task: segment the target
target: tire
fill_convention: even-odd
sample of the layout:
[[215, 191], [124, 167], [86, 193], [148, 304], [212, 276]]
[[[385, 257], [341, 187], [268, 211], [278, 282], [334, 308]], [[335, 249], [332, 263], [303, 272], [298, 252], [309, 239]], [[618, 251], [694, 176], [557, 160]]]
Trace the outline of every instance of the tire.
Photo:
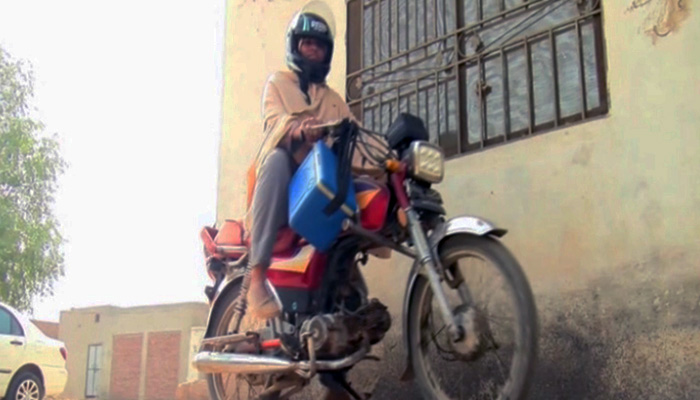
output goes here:
[[[219, 336], [227, 333], [234, 334], [239, 332], [227, 332], [225, 324], [229, 323], [234, 304], [240, 290], [240, 281], [232, 283], [233, 287], [221, 298], [221, 306], [216, 309], [212, 316], [211, 321], [212, 332], [213, 336]], [[221, 393], [221, 384], [219, 374], [207, 374], [206, 378], [208, 385], [211, 400], [226, 400], [230, 399], [235, 400], [277, 400], [279, 397], [279, 393], [274, 393], [270, 395], [261, 397], [259, 396], [251, 396], [250, 393], [241, 395], [239, 392], [237, 395]], [[236, 379], [233, 375], [231, 379]]]
[[30, 372], [23, 372], [14, 378], [10, 384], [6, 399], [9, 400], [40, 400], [44, 399], [44, 394], [45, 394], [42, 382], [36, 375]]
[[[494, 398], [516, 400], [524, 399], [528, 392], [537, 356], [538, 326], [535, 304], [530, 286], [518, 262], [500, 242], [494, 238], [469, 235], [461, 235], [447, 238], [438, 250], [442, 265], [446, 268], [455, 265], [456, 261], [467, 255], [479, 256], [493, 265], [509, 289], [510, 300], [514, 305], [513, 338], [517, 342], [513, 347], [514, 355], [507, 375], [503, 373], [504, 387], [497, 393], [482, 393], [495, 391], [494, 387], [488, 380], [482, 381], [480, 376], [474, 379], [473, 366], [466, 365], [469, 361], [457, 360], [458, 369], [448, 367], [451, 373], [458, 374], [471, 373], [466, 379], [462, 377], [454, 379], [441, 371], [437, 373], [428, 365], [429, 356], [426, 349], [431, 344], [425, 338], [423, 328], [428, 324], [426, 314], [432, 299], [432, 289], [427, 278], [421, 275], [418, 278], [409, 302], [409, 327], [411, 354], [411, 361], [418, 386], [426, 399], [439, 399], [464, 398], [462, 391], [463, 385], [477, 387], [474, 398]], [[505, 366], [496, 353], [496, 366]], [[434, 334], [431, 339], [437, 348], [445, 349], [439, 346]], [[448, 395], [446, 392], [460, 390], [459, 394]], [[448, 381], [443, 387], [437, 381], [441, 379]], [[487, 322], [492, 326], [497, 326], [497, 322]], [[491, 337], [492, 343], [496, 344], [496, 340]], [[452, 386], [443, 390], [451, 382]], [[499, 345], [494, 352], [500, 351]], [[488, 356], [488, 351], [481, 359]], [[464, 279], [469, 288], [468, 280]], [[489, 315], [487, 310], [483, 315]]]

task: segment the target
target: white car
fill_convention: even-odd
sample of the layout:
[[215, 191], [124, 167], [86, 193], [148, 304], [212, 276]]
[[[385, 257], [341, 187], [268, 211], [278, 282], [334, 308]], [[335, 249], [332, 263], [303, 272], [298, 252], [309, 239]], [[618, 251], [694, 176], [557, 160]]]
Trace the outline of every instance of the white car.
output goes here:
[[63, 392], [67, 379], [66, 361], [67, 353], [64, 343], [50, 338], [44, 334], [28, 319], [10, 306], [0, 303], [0, 398], [7, 400], [38, 400], [43, 399], [47, 396], [55, 396]]

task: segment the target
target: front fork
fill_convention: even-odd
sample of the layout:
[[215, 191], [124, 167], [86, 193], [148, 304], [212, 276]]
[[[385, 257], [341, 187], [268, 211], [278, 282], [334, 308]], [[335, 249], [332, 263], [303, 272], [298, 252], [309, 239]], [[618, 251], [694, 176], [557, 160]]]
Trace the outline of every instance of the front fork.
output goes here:
[[421, 267], [425, 269], [434, 297], [437, 299], [443, 319], [449, 326], [449, 333], [453, 341], [457, 342], [463, 339], [465, 334], [463, 327], [457, 323], [456, 319], [451, 310], [441, 283], [441, 278], [438, 273], [439, 259], [432, 250], [429, 243], [417, 212], [412, 208], [406, 192], [404, 186], [406, 175], [406, 168], [403, 164], [401, 169], [395, 173], [391, 174], [390, 180], [398, 201], [399, 205], [404, 211], [407, 218], [409, 233], [416, 249], [416, 258]]
[[441, 283], [441, 278], [438, 272], [439, 258], [435, 256], [429, 244], [417, 212], [410, 207], [405, 210], [408, 222], [409, 231], [417, 253], [417, 260], [421, 267], [425, 269], [434, 296], [437, 300], [443, 319], [448, 325], [449, 333], [453, 341], [457, 342], [463, 339], [465, 333], [463, 327], [457, 323], [447, 300], [445, 292]]

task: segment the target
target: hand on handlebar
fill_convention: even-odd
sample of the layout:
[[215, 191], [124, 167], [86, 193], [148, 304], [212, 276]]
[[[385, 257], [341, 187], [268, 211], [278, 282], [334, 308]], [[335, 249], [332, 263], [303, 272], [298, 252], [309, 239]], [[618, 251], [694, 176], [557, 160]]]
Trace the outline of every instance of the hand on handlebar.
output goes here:
[[315, 118], [311, 117], [302, 121], [302, 122], [294, 132], [294, 136], [309, 143], [313, 143], [320, 139], [321, 139], [328, 135], [332, 135], [335, 130], [345, 121], [341, 120], [324, 123]]
[[296, 130], [294, 134], [296, 137], [308, 143], [313, 143], [320, 139], [324, 131], [317, 126], [321, 124], [321, 122], [315, 118], [311, 117], [302, 121]]

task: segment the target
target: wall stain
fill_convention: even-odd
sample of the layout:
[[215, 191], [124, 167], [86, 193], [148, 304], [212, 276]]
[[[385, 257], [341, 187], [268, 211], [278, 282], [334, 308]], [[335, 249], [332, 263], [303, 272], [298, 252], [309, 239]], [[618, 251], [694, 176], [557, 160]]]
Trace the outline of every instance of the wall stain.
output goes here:
[[579, 147], [576, 151], [572, 160], [572, 163], [576, 165], [587, 166], [591, 159], [593, 151], [593, 144], [584, 144]]
[[659, 39], [665, 37], [674, 32], [678, 31], [683, 21], [687, 19], [690, 14], [692, 0], [634, 0], [626, 10], [625, 13], [638, 12], [645, 12], [646, 16], [640, 29], [647, 35], [651, 37], [653, 44], [656, 44]]

